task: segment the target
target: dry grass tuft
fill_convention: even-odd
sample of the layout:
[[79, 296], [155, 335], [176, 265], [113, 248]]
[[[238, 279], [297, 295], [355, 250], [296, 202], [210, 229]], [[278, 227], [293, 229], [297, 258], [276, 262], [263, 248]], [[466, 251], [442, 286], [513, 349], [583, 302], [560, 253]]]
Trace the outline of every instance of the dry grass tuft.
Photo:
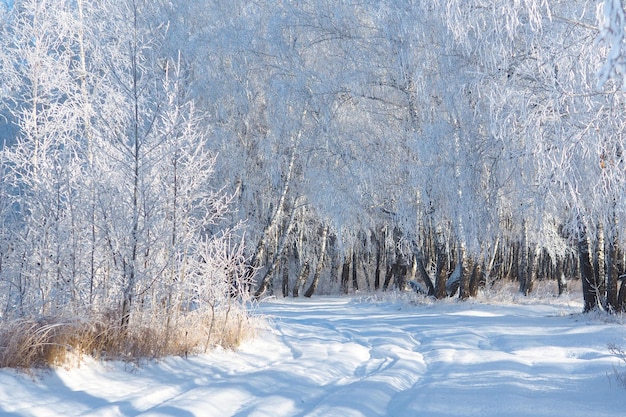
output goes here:
[[620, 366], [615, 366], [613, 368], [613, 376], [617, 382], [621, 387], [626, 388], [626, 372], [620, 367], [626, 363], [626, 351], [621, 347], [612, 343], [608, 345], [609, 352], [613, 355], [620, 361]]
[[135, 361], [148, 358], [152, 359], [172, 355], [184, 356], [204, 352], [216, 346], [229, 349], [236, 348], [243, 339], [252, 335], [254, 327], [245, 311], [232, 310], [227, 313], [216, 314], [195, 312], [176, 315], [163, 313], [134, 317], [126, 329], [120, 328], [121, 321], [117, 315], [109, 311], [80, 318], [59, 316], [34, 319], [22, 319], [0, 322], [0, 366], [20, 369], [43, 368], [66, 365], [72, 360], [88, 355], [97, 359]]

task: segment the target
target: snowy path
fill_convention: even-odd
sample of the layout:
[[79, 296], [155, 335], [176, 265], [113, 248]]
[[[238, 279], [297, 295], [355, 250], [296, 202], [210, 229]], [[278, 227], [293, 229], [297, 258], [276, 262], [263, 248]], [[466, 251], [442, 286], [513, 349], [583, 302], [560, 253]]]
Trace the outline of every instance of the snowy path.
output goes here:
[[607, 343], [626, 345], [626, 328], [622, 325], [602, 322], [577, 314], [581, 305], [488, 305], [472, 303], [448, 303], [420, 306], [401, 306], [390, 303], [359, 303], [347, 298], [321, 298], [310, 300], [284, 300], [263, 304], [259, 310], [270, 317], [270, 328], [236, 352], [219, 352], [189, 359], [173, 358], [130, 371], [119, 364], [87, 364], [76, 370], [58, 370], [36, 380], [7, 371], [0, 371], [0, 416], [233, 416], [237, 417], [286, 416], [465, 416], [549, 416], [580, 417], [624, 416], [626, 407], [626, 390], [609, 377], [619, 362], [608, 352]]

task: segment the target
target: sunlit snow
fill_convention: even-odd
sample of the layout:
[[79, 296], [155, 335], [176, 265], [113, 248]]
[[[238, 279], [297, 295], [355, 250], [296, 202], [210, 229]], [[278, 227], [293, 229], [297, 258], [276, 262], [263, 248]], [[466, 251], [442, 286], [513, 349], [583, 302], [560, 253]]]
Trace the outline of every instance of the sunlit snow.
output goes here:
[[609, 343], [626, 345], [626, 328], [616, 320], [606, 322], [602, 316], [579, 314], [582, 307], [577, 297], [521, 305], [468, 302], [454, 302], [414, 304], [333, 297], [309, 300], [285, 299], [265, 301], [259, 308], [268, 323], [256, 338], [245, 343], [238, 352], [217, 351], [207, 355], [187, 358], [171, 358], [137, 367], [126, 364], [85, 362], [79, 368], [62, 369], [34, 375], [21, 374], [6, 370], [0, 372], [0, 414], [11, 416], [251, 416], [335, 416], [340, 417], [361, 416], [553, 416], [582, 417], [621, 416], [626, 405], [626, 390], [615, 381], [614, 373], [626, 370], [608, 348]]

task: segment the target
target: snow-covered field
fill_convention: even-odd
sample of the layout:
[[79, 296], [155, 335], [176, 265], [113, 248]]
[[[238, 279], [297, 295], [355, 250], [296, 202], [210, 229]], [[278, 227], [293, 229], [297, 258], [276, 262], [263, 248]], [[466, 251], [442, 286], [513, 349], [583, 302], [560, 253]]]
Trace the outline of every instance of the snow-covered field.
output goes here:
[[521, 305], [468, 302], [412, 304], [333, 297], [308, 300], [281, 299], [262, 303], [258, 312], [268, 316], [268, 327], [236, 352], [224, 351], [187, 359], [171, 358], [137, 367], [116, 363], [84, 363], [77, 369], [61, 369], [33, 376], [0, 370], [0, 415], [11, 416], [254, 416], [429, 416], [548, 416], [581, 417], [622, 416], [626, 414], [626, 391], [614, 378], [614, 367], [626, 373], [626, 369], [607, 347], [610, 342], [626, 347], [626, 327], [616, 321], [605, 321], [601, 315], [580, 315], [581, 305], [576, 299], [558, 299]]

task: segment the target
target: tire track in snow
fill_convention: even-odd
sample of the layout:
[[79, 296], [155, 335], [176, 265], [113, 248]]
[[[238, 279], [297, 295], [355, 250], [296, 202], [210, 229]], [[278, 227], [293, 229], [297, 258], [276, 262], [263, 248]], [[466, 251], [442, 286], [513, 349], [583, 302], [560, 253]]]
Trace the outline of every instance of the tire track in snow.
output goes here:
[[[606, 379], [605, 371], [593, 377], [570, 375], [588, 367], [581, 359], [590, 358], [608, 363], [607, 356], [596, 352], [597, 347], [591, 347], [591, 354], [578, 354], [572, 359], [570, 346], [580, 345], [588, 329], [572, 332], [570, 319], [554, 313], [562, 306], [507, 306], [471, 304], [441, 304], [402, 309], [386, 303], [378, 305], [331, 301], [324, 307], [325, 299], [319, 299], [308, 309], [306, 304], [288, 300], [264, 307], [281, 317], [281, 331], [287, 343], [304, 354], [290, 365], [314, 369], [314, 373], [334, 375], [314, 387], [301, 387], [310, 394], [297, 407], [302, 411], [294, 415], [304, 417], [423, 416], [436, 417], [465, 416], [527, 416], [531, 412], [539, 416], [586, 416], [598, 403], [555, 410], [553, 397], [559, 393], [566, 398], [572, 391], [574, 400], [578, 399], [577, 388], [587, 380], [595, 387], [600, 379]], [[337, 356], [330, 350], [318, 355], [306, 348], [311, 338], [318, 340], [312, 344], [342, 345], [344, 351], [360, 351], [344, 365], [345, 354]], [[606, 346], [606, 342], [599, 341], [600, 346]]]
[[[399, 393], [412, 389], [426, 369], [420, 350], [420, 342], [412, 335], [399, 329], [397, 321], [406, 322], [411, 320], [409, 313], [383, 314], [374, 306], [351, 304], [347, 298], [342, 305], [335, 308], [329, 305], [321, 318], [318, 309], [308, 310], [306, 305], [294, 312], [288, 312], [286, 306], [267, 306], [268, 309], [277, 308], [284, 311], [276, 314], [281, 316], [281, 322], [274, 325], [280, 335], [280, 341], [290, 348], [294, 362], [288, 366], [301, 366], [315, 368], [315, 372], [325, 373], [330, 377], [311, 390], [316, 393], [302, 402], [303, 412], [299, 416], [364, 416], [386, 415], [386, 411]], [[307, 349], [311, 336], [315, 339], [312, 344], [315, 348]], [[328, 346], [324, 352], [319, 350], [320, 345]]]

